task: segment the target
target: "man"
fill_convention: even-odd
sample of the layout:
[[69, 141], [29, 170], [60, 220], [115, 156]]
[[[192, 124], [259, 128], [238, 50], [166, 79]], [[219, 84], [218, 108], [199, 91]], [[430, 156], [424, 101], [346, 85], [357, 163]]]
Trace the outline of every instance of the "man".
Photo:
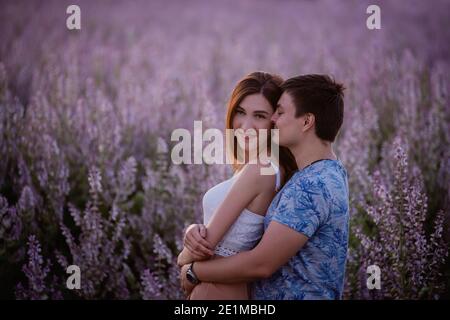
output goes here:
[[278, 107], [272, 118], [279, 131], [279, 144], [288, 147], [295, 157], [299, 169], [274, 198], [269, 208], [264, 221], [264, 235], [256, 247], [250, 251], [242, 252], [230, 257], [197, 262], [182, 267], [181, 276], [183, 286], [187, 292], [191, 291], [197, 281], [228, 283], [253, 281], [252, 299], [338, 299], [342, 297], [348, 242], [348, 230], [349, 216], [347, 172], [333, 152], [332, 145], [343, 122], [344, 103], [343, 98], [344, 87], [325, 75], [304, 75], [289, 79], [282, 84], [283, 93], [278, 103]]

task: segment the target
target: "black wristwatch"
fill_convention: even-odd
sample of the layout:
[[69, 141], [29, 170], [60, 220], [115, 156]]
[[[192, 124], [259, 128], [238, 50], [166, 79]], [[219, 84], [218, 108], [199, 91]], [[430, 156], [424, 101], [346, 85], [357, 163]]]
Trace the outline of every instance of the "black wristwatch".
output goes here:
[[188, 280], [190, 282], [195, 285], [196, 285], [200, 282], [199, 280], [195, 274], [193, 270], [193, 266], [194, 262], [192, 262], [189, 266], [186, 273], [186, 277]]

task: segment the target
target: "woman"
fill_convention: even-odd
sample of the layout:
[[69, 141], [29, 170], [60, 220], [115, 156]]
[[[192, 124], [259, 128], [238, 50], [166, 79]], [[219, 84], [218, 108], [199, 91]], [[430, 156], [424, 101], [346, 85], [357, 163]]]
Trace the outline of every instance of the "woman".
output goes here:
[[[187, 230], [185, 238], [185, 246], [178, 257], [178, 266], [197, 261], [211, 258], [217, 259], [251, 249], [259, 242], [263, 233], [263, 222], [264, 216], [273, 198], [282, 185], [292, 174], [297, 168], [294, 157], [287, 149], [279, 148], [280, 168], [273, 160], [267, 163], [262, 163], [257, 155], [264, 151], [258, 148], [266, 145], [270, 153], [270, 132], [273, 127], [271, 120], [272, 115], [275, 111], [277, 102], [282, 93], [280, 86], [283, 81], [280, 77], [262, 72], [255, 72], [248, 75], [239, 82], [233, 91], [228, 106], [226, 121], [226, 128], [235, 130], [236, 134], [241, 134], [238, 140], [235, 135], [231, 135], [232, 143], [227, 142], [227, 150], [233, 161], [233, 168], [235, 173], [233, 177], [215, 186], [206, 192], [203, 199], [204, 222], [206, 229], [201, 236], [199, 225], [193, 225]], [[249, 299], [250, 295], [247, 283], [230, 284], [210, 283], [199, 283], [187, 299]], [[261, 168], [274, 168], [275, 175], [261, 175]], [[257, 133], [264, 128], [269, 134], [264, 137]], [[251, 133], [256, 133], [256, 137], [250, 137]], [[267, 139], [267, 144], [263, 141], [258, 139]]]

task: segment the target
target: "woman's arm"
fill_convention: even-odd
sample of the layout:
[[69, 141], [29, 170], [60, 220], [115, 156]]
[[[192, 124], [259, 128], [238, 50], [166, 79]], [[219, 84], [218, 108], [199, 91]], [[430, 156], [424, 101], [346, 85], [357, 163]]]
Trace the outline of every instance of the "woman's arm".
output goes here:
[[177, 265], [181, 267], [182, 266], [186, 264], [188, 264], [195, 261], [201, 261], [209, 259], [212, 255], [203, 255], [201, 256], [191, 251], [185, 247], [184, 247], [180, 254], [178, 256], [177, 261]]
[[193, 225], [186, 231], [185, 244], [183, 249], [178, 258], [178, 265], [181, 266], [194, 261], [201, 261], [210, 258], [214, 252], [210, 250], [215, 248], [241, 213], [257, 196], [263, 192], [271, 189], [275, 182], [275, 176], [269, 175], [261, 175], [261, 165], [254, 164], [245, 166], [237, 179], [233, 184], [225, 198], [216, 210], [213, 215], [207, 226], [207, 230], [203, 230]]
[[214, 255], [211, 245], [204, 239], [206, 236], [206, 227], [201, 224], [192, 224], [186, 229], [185, 234], [183, 241], [184, 244], [183, 249], [178, 256], [177, 263], [180, 267], [186, 264], [190, 263], [194, 261], [200, 261], [208, 259]]
[[258, 195], [275, 185], [275, 175], [261, 175], [260, 170], [262, 165], [258, 164], [251, 164], [245, 166], [230, 189], [230, 190], [223, 201], [216, 210], [207, 225], [206, 240], [214, 249], [219, 242], [220, 242], [226, 233], [242, 212]]

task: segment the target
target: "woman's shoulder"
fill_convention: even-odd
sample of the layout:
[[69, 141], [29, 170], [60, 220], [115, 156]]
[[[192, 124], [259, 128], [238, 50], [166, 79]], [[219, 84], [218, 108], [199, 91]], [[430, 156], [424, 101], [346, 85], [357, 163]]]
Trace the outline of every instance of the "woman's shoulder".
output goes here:
[[246, 164], [241, 170], [238, 180], [249, 182], [261, 191], [263, 192], [268, 191], [273, 191], [276, 184], [277, 179], [277, 175], [279, 175], [279, 169], [270, 162], [265, 163], [259, 162], [257, 163]]

